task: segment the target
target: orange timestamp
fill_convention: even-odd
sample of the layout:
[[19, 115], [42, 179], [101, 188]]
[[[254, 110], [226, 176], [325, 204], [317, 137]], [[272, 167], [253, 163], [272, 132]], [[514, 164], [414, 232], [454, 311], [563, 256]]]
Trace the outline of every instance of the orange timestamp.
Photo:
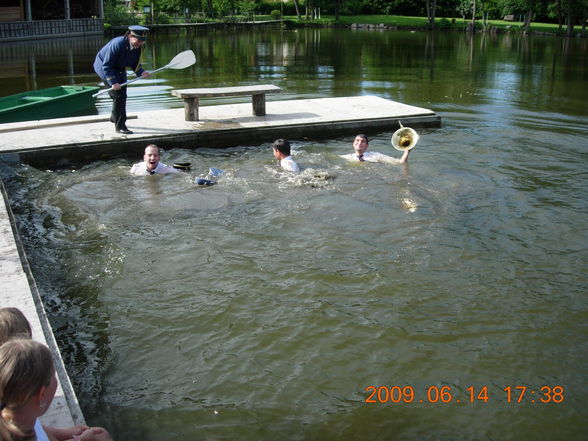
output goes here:
[[364, 389], [368, 394], [364, 402], [369, 404], [384, 403], [394, 403], [398, 404], [407, 403], [430, 403], [434, 404], [465, 403], [486, 403], [492, 400], [506, 401], [508, 403], [562, 403], [565, 399], [564, 395], [565, 389], [561, 386], [542, 386], [536, 389], [526, 386], [507, 386], [502, 389], [498, 396], [489, 392], [488, 385], [479, 387], [469, 386], [465, 390], [444, 386], [430, 386], [418, 391], [412, 386], [368, 386]]

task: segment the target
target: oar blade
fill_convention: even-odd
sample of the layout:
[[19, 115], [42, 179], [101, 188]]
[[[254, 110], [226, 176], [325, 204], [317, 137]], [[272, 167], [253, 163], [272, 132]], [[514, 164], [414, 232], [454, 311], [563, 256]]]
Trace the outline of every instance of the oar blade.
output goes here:
[[190, 66], [195, 64], [196, 60], [195, 53], [191, 50], [187, 50], [176, 55], [170, 62], [166, 67], [173, 69], [182, 69]]

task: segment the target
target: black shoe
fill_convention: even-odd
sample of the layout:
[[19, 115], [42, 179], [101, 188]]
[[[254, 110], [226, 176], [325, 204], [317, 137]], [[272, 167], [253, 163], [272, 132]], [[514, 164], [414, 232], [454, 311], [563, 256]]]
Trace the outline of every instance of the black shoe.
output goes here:
[[132, 131], [125, 127], [124, 128], [116, 129], [116, 132], [119, 133], [128, 135], [133, 133]]

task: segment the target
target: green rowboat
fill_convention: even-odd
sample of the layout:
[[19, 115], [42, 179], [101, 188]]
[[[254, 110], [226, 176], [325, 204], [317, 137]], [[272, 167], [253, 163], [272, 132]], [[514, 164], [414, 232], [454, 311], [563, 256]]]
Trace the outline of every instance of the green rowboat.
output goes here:
[[93, 106], [94, 104], [94, 99], [93, 95], [99, 90], [99, 87], [89, 86], [59, 86], [51, 88], [31, 91], [0, 98], [0, 123], [38, 120], [43, 119], [59, 118], [74, 114]]

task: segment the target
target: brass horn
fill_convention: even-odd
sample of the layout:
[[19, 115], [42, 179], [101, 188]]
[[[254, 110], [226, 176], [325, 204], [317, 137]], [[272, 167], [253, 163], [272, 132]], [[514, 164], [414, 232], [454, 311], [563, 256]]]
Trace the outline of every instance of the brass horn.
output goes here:
[[419, 136], [416, 131], [411, 128], [402, 126], [402, 123], [400, 123], [400, 128], [392, 135], [391, 142], [394, 148], [398, 150], [403, 151], [409, 150], [415, 147], [419, 140]]

